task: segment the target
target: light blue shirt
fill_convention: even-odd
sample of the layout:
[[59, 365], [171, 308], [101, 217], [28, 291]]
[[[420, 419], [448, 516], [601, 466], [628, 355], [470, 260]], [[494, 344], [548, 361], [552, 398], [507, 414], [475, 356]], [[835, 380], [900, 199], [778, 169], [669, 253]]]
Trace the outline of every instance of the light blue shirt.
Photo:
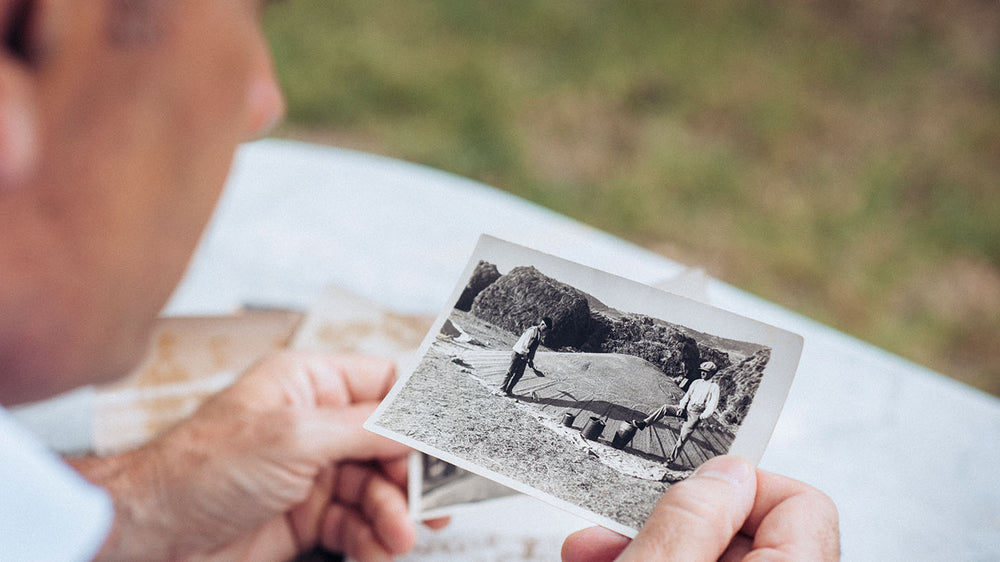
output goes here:
[[82, 561], [92, 559], [103, 543], [113, 521], [113, 508], [109, 495], [102, 489], [87, 482], [59, 457], [13, 419], [8, 412], [0, 407], [0, 561]]

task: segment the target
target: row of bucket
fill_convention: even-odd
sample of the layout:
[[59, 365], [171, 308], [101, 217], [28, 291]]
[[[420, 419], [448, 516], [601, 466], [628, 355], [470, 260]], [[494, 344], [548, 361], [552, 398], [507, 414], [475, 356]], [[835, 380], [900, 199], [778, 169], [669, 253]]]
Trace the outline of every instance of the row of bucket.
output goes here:
[[[622, 421], [611, 442], [612, 447], [622, 449], [631, 442], [638, 428], [628, 421]], [[585, 439], [593, 441], [598, 441], [606, 426], [605, 422], [600, 418], [596, 416], [591, 416], [581, 429], [581, 434]], [[576, 418], [576, 415], [568, 411], [563, 414], [561, 422], [563, 426], [572, 428]]]

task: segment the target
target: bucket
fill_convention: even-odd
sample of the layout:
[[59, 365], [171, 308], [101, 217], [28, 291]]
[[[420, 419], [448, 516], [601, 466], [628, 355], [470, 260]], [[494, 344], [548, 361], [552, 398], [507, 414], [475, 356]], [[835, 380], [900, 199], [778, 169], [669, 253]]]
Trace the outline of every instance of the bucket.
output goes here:
[[605, 427], [605, 423], [598, 417], [592, 416], [582, 429], [582, 436], [586, 439], [596, 441], [601, 435]]
[[575, 420], [575, 415], [568, 411], [563, 414], [561, 421], [562, 425], [566, 427], [572, 427], [573, 423]]
[[612, 442], [612, 446], [618, 449], [623, 449], [632, 439], [637, 431], [637, 427], [628, 421], [623, 421], [614, 436]]

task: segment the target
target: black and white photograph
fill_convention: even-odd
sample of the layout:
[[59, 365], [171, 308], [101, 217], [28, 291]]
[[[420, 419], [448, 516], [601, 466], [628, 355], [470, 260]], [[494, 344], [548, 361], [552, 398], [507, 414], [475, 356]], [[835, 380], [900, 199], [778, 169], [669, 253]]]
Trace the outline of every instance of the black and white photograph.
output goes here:
[[506, 497], [518, 493], [514, 490], [497, 482], [458, 467], [451, 463], [423, 453], [415, 452], [409, 456], [408, 484], [410, 513], [415, 520], [426, 520], [453, 515], [470, 506], [494, 499]]
[[734, 452], [756, 463], [762, 454], [791, 383], [802, 347], [802, 337], [748, 318], [484, 235], [467, 265], [450, 300], [425, 339], [411, 372], [405, 373], [367, 423], [368, 429], [402, 442], [437, 459], [424, 468], [439, 472], [442, 486], [465, 470], [554, 504], [618, 532], [634, 536], [664, 491], [713, 456]]

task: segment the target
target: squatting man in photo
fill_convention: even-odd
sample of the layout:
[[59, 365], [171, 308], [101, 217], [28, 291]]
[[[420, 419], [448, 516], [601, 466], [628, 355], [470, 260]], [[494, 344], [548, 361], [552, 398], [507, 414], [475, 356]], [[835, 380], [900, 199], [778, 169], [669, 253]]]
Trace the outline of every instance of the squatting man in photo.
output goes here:
[[523, 376], [527, 365], [538, 375], [545, 376], [535, 368], [533, 360], [538, 347], [544, 337], [552, 327], [553, 323], [552, 319], [544, 316], [539, 323], [528, 328], [524, 331], [513, 347], [511, 361], [503, 382], [499, 390], [507, 396], [512, 396], [514, 388]]
[[680, 451], [700, 422], [709, 418], [716, 410], [720, 396], [720, 389], [719, 384], [711, 380], [718, 371], [716, 364], [711, 361], [704, 361], [699, 367], [701, 378], [693, 381], [681, 400], [677, 405], [665, 404], [642, 420], [634, 420], [630, 422], [641, 431], [666, 416], [681, 417], [685, 418], [680, 428], [678, 437], [671, 451], [666, 460], [668, 464], [675, 461]]
[[[153, 323], [184, 271], [221, 192], [239, 142], [263, 135], [282, 116], [284, 104], [261, 27], [262, 0], [0, 0], [0, 277], [0, 403], [8, 407], [122, 376], [143, 356]], [[175, 427], [146, 445], [120, 454], [65, 459], [57, 457], [0, 407], [0, 556], [14, 560], [173, 560], [285, 560], [320, 547], [360, 560], [384, 560], [411, 550], [418, 535], [406, 507], [405, 447], [365, 431], [361, 426], [391, 385], [395, 371], [387, 361], [294, 352], [265, 359]], [[597, 527], [571, 535], [562, 547], [565, 559], [716, 559], [723, 553], [777, 548], [790, 559], [836, 559], [840, 547], [836, 508], [824, 494], [801, 482], [761, 470], [733, 455], [706, 462], [691, 478], [670, 488], [634, 540]]]

